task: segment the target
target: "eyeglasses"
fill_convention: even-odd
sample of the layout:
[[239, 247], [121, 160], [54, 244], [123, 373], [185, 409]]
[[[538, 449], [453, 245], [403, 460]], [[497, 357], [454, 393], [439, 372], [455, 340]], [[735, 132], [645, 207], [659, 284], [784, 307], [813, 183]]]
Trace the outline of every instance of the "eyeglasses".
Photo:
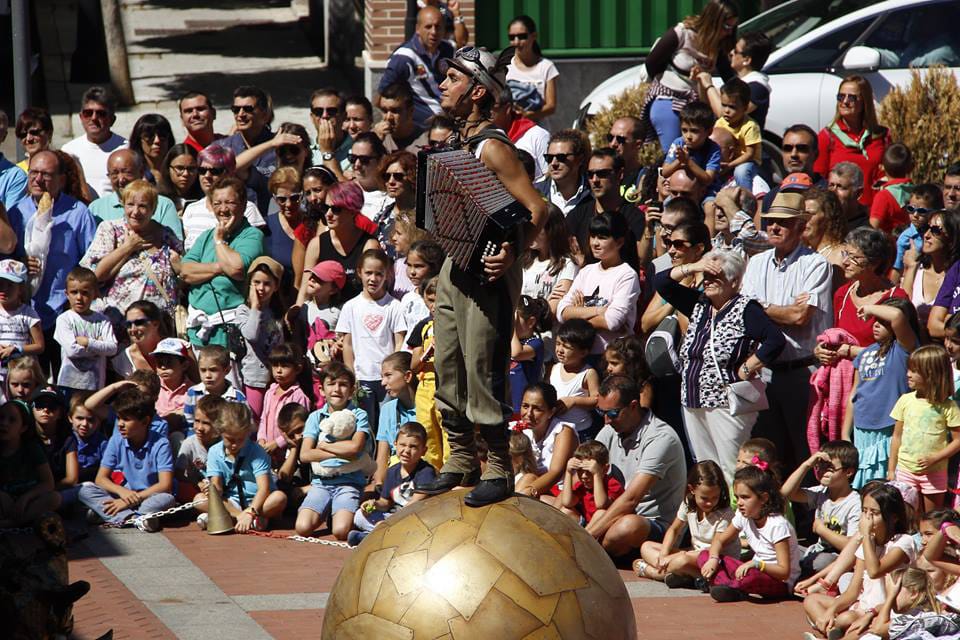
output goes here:
[[955, 192], [960, 191], [960, 183], [956, 183], [958, 184], [954, 184], [948, 185], [944, 184], [943, 189], [944, 192]]
[[135, 327], [142, 327], [147, 325], [151, 321], [146, 318], [138, 318], [140, 319], [128, 320], [125, 321], [125, 326], [129, 329]]
[[940, 237], [946, 235], [944, 227], [940, 225], [930, 225], [927, 229], [933, 236]]
[[45, 134], [45, 131], [41, 128], [32, 128], [22, 132], [18, 137], [20, 139], [24, 139], [28, 136], [39, 137]]
[[508, 39], [511, 41], [515, 40], [524, 41], [528, 39], [531, 34], [524, 32], [522, 33], [516, 33], [508, 34]]
[[382, 175], [386, 181], [393, 180], [400, 182], [404, 181], [405, 177], [406, 177], [404, 173], [400, 172], [386, 172]]
[[297, 203], [301, 200], [302, 194], [300, 193], [292, 193], [287, 196], [275, 195], [274, 198], [279, 205], [285, 205], [289, 201], [292, 203]]
[[836, 96], [837, 102], [850, 102], [855, 103], [860, 100], [860, 95], [854, 94], [838, 93]]
[[248, 114], [254, 114], [256, 107], [255, 105], [233, 105], [230, 110], [236, 115], [242, 112]]
[[673, 248], [679, 250], [685, 249], [693, 245], [689, 241], [681, 239], [664, 239], [664, 245], [668, 248]]
[[622, 411], [627, 407], [621, 407], [616, 409], [604, 410], [598, 410], [602, 417], [608, 418], [612, 420], [618, 418]]
[[786, 153], [793, 153], [794, 151], [798, 153], [811, 153], [811, 145], [807, 144], [798, 144], [794, 145], [786, 144], [782, 144], [782, 151]]
[[51, 180], [59, 174], [52, 172], [46, 172], [35, 170], [30, 170], [28, 173], [28, 177], [32, 179], [40, 177], [44, 180]]
[[566, 164], [570, 162], [574, 156], [574, 154], [566, 153], [556, 153], [554, 154], [546, 153], [542, 155], [544, 159], [548, 164], [555, 161]]
[[102, 109], [91, 109], [82, 109], [80, 113], [81, 117], [87, 119], [91, 119], [95, 117], [101, 118], [105, 118], [109, 116], [109, 111]]
[[846, 250], [841, 250], [841, 257], [844, 262], [848, 260], [854, 264], [860, 266], [862, 266], [867, 263], [867, 259], [865, 256], [852, 254], [852, 253]]
[[339, 107], [311, 107], [310, 110], [313, 116], [320, 118], [325, 116], [332, 117], [336, 117], [340, 111]]
[[359, 155], [351, 153], [348, 156], [348, 161], [352, 164], [359, 162], [362, 164], [368, 163], [377, 159], [376, 156], [363, 155]]
[[921, 207], [917, 207], [913, 205], [908, 205], [903, 209], [909, 214], [924, 215], [928, 215], [934, 211], [933, 209]]
[[588, 170], [586, 173], [588, 179], [592, 179], [595, 177], [601, 179], [609, 179], [613, 177], [614, 173], [613, 169], [602, 169], [600, 170]]
[[606, 139], [608, 143], [612, 143], [614, 141], [621, 145], [625, 144], [628, 140], [626, 136], [621, 135], [617, 135], [607, 134]]
[[182, 175], [194, 173], [198, 173], [198, 167], [194, 165], [170, 165], [170, 169], [171, 169], [178, 174]]
[[215, 176], [219, 176], [225, 173], [225, 168], [221, 167], [217, 168], [213, 167], [200, 167], [198, 171], [200, 175], [205, 175], [210, 174]]

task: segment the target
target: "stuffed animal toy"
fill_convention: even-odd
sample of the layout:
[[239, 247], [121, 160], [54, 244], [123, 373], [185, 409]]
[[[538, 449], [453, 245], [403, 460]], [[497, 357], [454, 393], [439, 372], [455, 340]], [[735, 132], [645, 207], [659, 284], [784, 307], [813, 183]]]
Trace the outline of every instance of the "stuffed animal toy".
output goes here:
[[[352, 460], [337, 458], [321, 462], [315, 462], [311, 463], [312, 470], [315, 475], [326, 478], [342, 475], [360, 470], [366, 475], [372, 474], [376, 469], [376, 463], [365, 450], [356, 459]], [[342, 441], [351, 439], [356, 431], [356, 417], [350, 409], [343, 409], [332, 413], [321, 421], [319, 427], [321, 441], [329, 443]], [[343, 464], [330, 464], [339, 462], [343, 460]]]

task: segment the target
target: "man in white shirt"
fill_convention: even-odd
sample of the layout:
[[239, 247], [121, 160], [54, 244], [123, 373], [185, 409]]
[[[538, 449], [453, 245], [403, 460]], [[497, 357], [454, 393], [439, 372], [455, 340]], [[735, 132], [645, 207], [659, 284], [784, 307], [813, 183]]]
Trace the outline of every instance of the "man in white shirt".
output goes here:
[[592, 198], [592, 193], [585, 176], [587, 160], [587, 146], [584, 138], [580, 132], [570, 129], [565, 129], [553, 134], [550, 138], [544, 160], [547, 166], [545, 178], [534, 186], [566, 215], [585, 199]]
[[803, 194], [784, 192], [777, 194], [769, 210], [761, 216], [767, 220], [766, 232], [772, 248], [751, 258], [743, 279], [741, 293], [760, 302], [768, 315], [782, 330], [788, 342], [780, 356], [763, 371], [769, 409], [760, 413], [753, 432], [755, 436], [767, 437], [776, 444], [782, 463], [788, 468], [795, 468], [809, 456], [806, 434], [806, 417], [810, 375], [815, 370], [816, 360], [813, 354], [817, 336], [832, 325], [831, 269], [824, 257], [802, 244], [802, 235], [809, 216], [803, 210]]
[[88, 89], [82, 97], [80, 120], [85, 132], [82, 136], [78, 137], [63, 145], [62, 150], [78, 160], [83, 170], [87, 183], [95, 189], [98, 195], [102, 196], [113, 191], [107, 172], [107, 162], [110, 154], [118, 148], [127, 146], [127, 140], [110, 129], [116, 120], [115, 111], [116, 103], [111, 93], [105, 87], [95, 86]]
[[528, 152], [534, 159], [536, 167], [534, 182], [541, 180], [547, 172], [548, 168], [544, 155], [547, 151], [551, 133], [532, 120], [523, 116], [515, 105], [509, 92], [504, 92], [492, 111], [492, 117], [494, 126], [504, 131], [517, 148]]

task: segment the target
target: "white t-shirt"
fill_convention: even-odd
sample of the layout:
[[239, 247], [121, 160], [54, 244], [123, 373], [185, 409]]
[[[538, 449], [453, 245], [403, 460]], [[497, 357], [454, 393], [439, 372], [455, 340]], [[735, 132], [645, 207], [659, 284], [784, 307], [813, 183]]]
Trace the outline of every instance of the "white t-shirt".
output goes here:
[[523, 270], [523, 278], [521, 294], [536, 298], [548, 299], [556, 284], [563, 280], [573, 280], [578, 272], [578, 267], [574, 261], [569, 258], [564, 258], [562, 267], [555, 276], [550, 273], [551, 260], [535, 259], [531, 265]]
[[422, 320], [430, 316], [429, 310], [419, 293], [415, 289], [405, 293], [400, 302], [401, 307], [401, 311], [407, 330], [411, 330]]
[[[184, 252], [188, 251], [203, 232], [216, 227], [216, 219], [214, 213], [207, 205], [207, 199], [203, 198], [186, 206], [182, 215], [182, 220], [184, 235]], [[266, 223], [255, 203], [248, 200], [245, 204], [244, 216], [253, 227], [264, 227]]]
[[[685, 501], [681, 503], [676, 516], [678, 520], [685, 521], [691, 535], [692, 546], [695, 551], [708, 550], [712, 543], [713, 538], [727, 529], [733, 520], [734, 512], [729, 506], [718, 508], [699, 520], [696, 508], [690, 510]], [[735, 537], [728, 545], [721, 550], [721, 554], [737, 558], [740, 554], [739, 537]]]
[[[91, 312], [84, 317], [69, 308], [57, 317], [54, 338], [61, 345], [62, 361], [57, 381], [58, 385], [73, 389], [94, 391], [105, 386], [106, 358], [117, 354], [117, 343], [111, 322], [107, 316], [98, 312]], [[81, 336], [89, 339], [88, 346], [82, 347], [78, 344], [76, 338]]]
[[385, 191], [376, 190], [372, 191], [367, 191], [363, 190], [364, 202], [361, 212], [363, 215], [373, 221], [377, 221], [381, 213], [386, 206], [394, 201]]
[[755, 521], [736, 512], [732, 522], [733, 526], [741, 531], [754, 553], [754, 557], [767, 563], [777, 563], [775, 544], [780, 541], [785, 539], [789, 540], [790, 571], [787, 583], [791, 590], [800, 573], [800, 553], [796, 534], [794, 528], [785, 517], [779, 514], [769, 514], [762, 528], [758, 528]]
[[559, 76], [559, 74], [554, 63], [548, 59], [541, 57], [537, 64], [530, 68], [519, 69], [512, 60], [507, 67], [506, 81], [514, 80], [533, 85], [544, 100], [546, 97], [546, 86], [549, 81]]
[[[861, 592], [856, 606], [858, 610], [863, 611], [872, 608], [879, 608], [886, 598], [885, 587], [885, 575], [877, 578], [871, 578], [865, 570], [863, 574]], [[918, 550], [912, 534], [897, 534], [883, 546], [876, 546], [876, 553], [878, 561], [895, 548], [903, 551], [907, 559], [907, 564], [913, 565], [918, 555]], [[856, 549], [855, 557], [861, 560], [865, 560], [862, 545]]]
[[351, 333], [354, 356], [354, 367], [357, 379], [362, 381], [381, 380], [381, 362], [396, 350], [395, 333], [403, 333], [408, 329], [404, 322], [400, 303], [388, 293], [375, 302], [361, 293], [344, 304], [335, 329], [337, 333]]
[[572, 304], [574, 292], [580, 291], [587, 306], [598, 307], [607, 307], [604, 316], [607, 326], [612, 329], [598, 330], [592, 353], [601, 354], [608, 343], [633, 331], [637, 314], [637, 301], [641, 292], [639, 278], [636, 272], [629, 264], [623, 263], [611, 268], [604, 268], [599, 262], [585, 266], [577, 275], [567, 293], [558, 305], [557, 318], [562, 322], [564, 309]]
[[127, 146], [127, 140], [114, 132], [106, 141], [100, 144], [96, 144], [88, 140], [85, 134], [70, 141], [62, 146], [61, 150], [76, 158], [82, 167], [87, 183], [95, 189], [98, 195], [102, 196], [114, 191], [107, 175], [107, 161], [110, 154], [117, 149]]
[[184, 471], [188, 479], [196, 485], [198, 483], [206, 477], [205, 471], [208, 452], [207, 448], [201, 443], [195, 434], [186, 438], [181, 444], [175, 463], [175, 469]]
[[[861, 497], [857, 491], [852, 491], [846, 496], [836, 501], [830, 500], [828, 487], [821, 486], [802, 489], [809, 506], [815, 509], [815, 517], [825, 524], [830, 530], [848, 537], [857, 533], [859, 525], [861, 510]], [[821, 538], [808, 549], [808, 554], [811, 549], [817, 551], [839, 551]]]
[[534, 159], [536, 168], [534, 182], [538, 182], [547, 174], [548, 168], [548, 164], [543, 156], [547, 151], [550, 138], [550, 134], [548, 130], [538, 125], [531, 128], [524, 132], [515, 143], [516, 148], [529, 152]]
[[38, 314], [30, 305], [23, 304], [12, 312], [6, 311], [0, 304], [0, 346], [14, 346], [21, 350], [30, 340], [30, 332], [33, 326], [37, 325], [40, 321]]

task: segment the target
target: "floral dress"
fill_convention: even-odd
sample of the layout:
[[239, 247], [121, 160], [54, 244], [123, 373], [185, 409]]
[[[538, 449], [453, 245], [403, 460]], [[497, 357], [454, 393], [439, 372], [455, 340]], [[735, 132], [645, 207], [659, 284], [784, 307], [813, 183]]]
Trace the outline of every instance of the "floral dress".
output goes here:
[[[138, 251], [126, 260], [113, 280], [101, 287], [101, 297], [94, 302], [93, 308], [106, 314], [116, 322], [118, 314], [121, 321], [129, 304], [139, 300], [148, 300], [154, 303], [162, 310], [172, 315], [177, 301], [177, 277], [172, 267], [172, 259], [183, 254], [182, 243], [171, 230], [163, 226], [161, 247]], [[129, 230], [125, 219], [103, 221], [98, 227], [95, 237], [79, 265], [94, 270], [104, 257], [122, 245]]]

